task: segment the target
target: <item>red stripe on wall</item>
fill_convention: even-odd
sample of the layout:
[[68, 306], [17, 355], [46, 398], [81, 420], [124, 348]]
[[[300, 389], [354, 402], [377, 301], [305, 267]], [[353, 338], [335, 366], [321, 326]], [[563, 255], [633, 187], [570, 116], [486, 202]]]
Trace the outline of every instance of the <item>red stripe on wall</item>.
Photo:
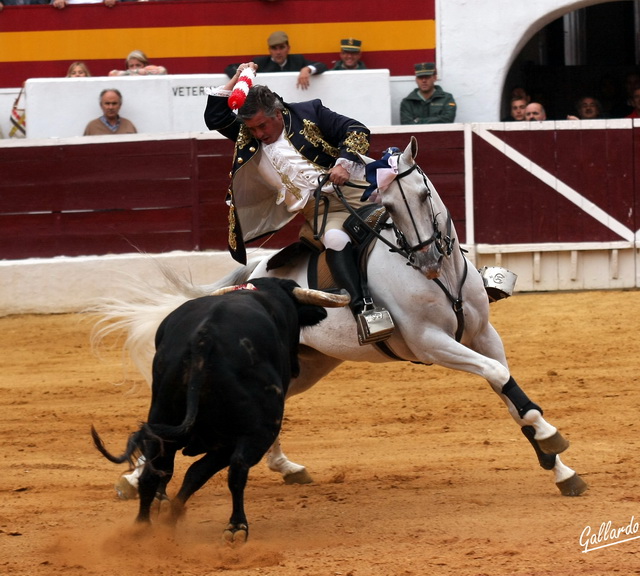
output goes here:
[[100, 5], [71, 5], [60, 11], [48, 5], [9, 7], [4, 8], [0, 22], [0, 32], [11, 32], [57, 30], [93, 29], [219, 25], [240, 25], [333, 22], [352, 22], [435, 19], [435, 0], [396, 0], [391, 9], [388, 0], [278, 0], [268, 3], [263, 0], [227, 0], [189, 1], [185, 0], [178, 2], [129, 2], [121, 3], [110, 9]]

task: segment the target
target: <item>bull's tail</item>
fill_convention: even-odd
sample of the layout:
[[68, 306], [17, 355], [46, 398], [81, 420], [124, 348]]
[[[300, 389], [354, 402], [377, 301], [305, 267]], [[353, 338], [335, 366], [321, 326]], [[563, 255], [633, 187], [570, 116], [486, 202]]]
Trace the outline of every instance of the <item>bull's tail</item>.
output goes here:
[[210, 361], [217, 356], [213, 350], [217, 343], [211, 338], [211, 334], [205, 329], [201, 329], [191, 343], [191, 356], [189, 373], [187, 380], [186, 407], [184, 419], [179, 425], [168, 425], [157, 423], [148, 423], [146, 426], [150, 433], [160, 438], [164, 441], [187, 443], [198, 414], [202, 389], [206, 379], [208, 363], [206, 359]]
[[91, 433], [95, 447], [105, 458], [114, 463], [119, 464], [126, 462], [128, 462], [133, 469], [135, 456], [135, 454], [140, 451], [145, 436], [147, 432], [144, 427], [132, 434], [130, 436], [127, 442], [127, 446], [125, 450], [121, 455], [117, 456], [112, 455], [106, 448], [100, 436], [93, 425], [91, 427]]
[[258, 264], [260, 259], [250, 261], [247, 266], [239, 267], [223, 278], [213, 284], [197, 286], [163, 263], [157, 263], [165, 281], [162, 287], [155, 287], [139, 279], [128, 278], [124, 289], [130, 294], [125, 298], [104, 298], [86, 312], [101, 316], [92, 331], [91, 340], [93, 349], [98, 349], [106, 337], [125, 332], [126, 337], [123, 347], [128, 353], [134, 364], [150, 385], [152, 381], [152, 362], [155, 349], [154, 341], [156, 332], [161, 322], [167, 315], [189, 299], [204, 296], [221, 287], [245, 282]]

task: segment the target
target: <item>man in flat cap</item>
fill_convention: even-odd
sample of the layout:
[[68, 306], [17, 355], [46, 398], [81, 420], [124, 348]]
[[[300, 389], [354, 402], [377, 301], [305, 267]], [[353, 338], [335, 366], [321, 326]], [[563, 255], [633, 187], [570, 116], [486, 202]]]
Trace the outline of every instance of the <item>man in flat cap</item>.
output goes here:
[[[288, 36], [284, 31], [276, 31], [269, 36], [267, 42], [269, 50], [269, 55], [259, 56], [253, 59], [252, 62], [257, 64], [259, 73], [278, 72], [291, 72], [298, 71], [297, 87], [306, 90], [309, 86], [311, 76], [321, 74], [327, 70], [327, 66], [321, 62], [314, 62], [307, 60], [302, 54], [290, 54], [290, 48]], [[238, 68], [239, 64], [233, 64], [225, 67], [225, 72], [229, 78], [233, 78]]]
[[448, 123], [454, 122], [456, 113], [456, 104], [452, 94], [443, 91], [441, 87], [436, 85], [437, 73], [435, 63], [425, 62], [414, 65], [417, 88], [401, 101], [400, 112], [400, 124], [425, 124]]
[[353, 38], [349, 38], [341, 40], [341, 44], [340, 59], [335, 64], [332, 70], [357, 70], [366, 69], [366, 65], [361, 60], [361, 41]]

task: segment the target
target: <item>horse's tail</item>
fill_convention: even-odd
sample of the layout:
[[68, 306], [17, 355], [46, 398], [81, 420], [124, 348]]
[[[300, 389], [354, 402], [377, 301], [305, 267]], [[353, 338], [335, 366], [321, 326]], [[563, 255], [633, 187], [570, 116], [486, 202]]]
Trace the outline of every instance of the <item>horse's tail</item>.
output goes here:
[[152, 381], [152, 373], [151, 369], [155, 348], [155, 335], [159, 326], [166, 316], [188, 300], [206, 295], [221, 287], [244, 283], [261, 260], [258, 259], [234, 270], [223, 278], [210, 285], [196, 285], [163, 263], [157, 263], [165, 281], [162, 287], [153, 286], [139, 279], [128, 278], [125, 287], [128, 293], [127, 298], [102, 298], [86, 312], [101, 316], [94, 326], [91, 335], [91, 343], [94, 350], [98, 349], [106, 337], [122, 333], [126, 335], [123, 347], [137, 368], [150, 385]]

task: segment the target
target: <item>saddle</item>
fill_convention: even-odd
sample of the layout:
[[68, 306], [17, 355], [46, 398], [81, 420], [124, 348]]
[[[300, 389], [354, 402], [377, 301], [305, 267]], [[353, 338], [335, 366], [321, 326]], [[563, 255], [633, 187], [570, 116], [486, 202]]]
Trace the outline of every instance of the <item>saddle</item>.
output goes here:
[[[375, 306], [368, 289], [367, 276], [368, 257], [374, 244], [375, 236], [385, 225], [388, 219], [388, 215], [385, 209], [375, 204], [368, 204], [358, 209], [355, 214], [348, 217], [343, 226], [344, 230], [349, 236], [354, 247], [360, 278], [361, 287], [366, 309], [357, 317], [359, 341], [361, 345], [378, 342], [388, 339], [395, 328], [389, 312], [384, 308]], [[326, 252], [321, 242], [317, 240], [311, 226], [305, 222], [300, 231], [298, 241], [284, 248], [267, 261], [267, 270], [293, 265], [302, 257], [310, 257], [307, 272], [307, 280], [310, 288], [328, 291], [339, 291], [326, 261]]]

